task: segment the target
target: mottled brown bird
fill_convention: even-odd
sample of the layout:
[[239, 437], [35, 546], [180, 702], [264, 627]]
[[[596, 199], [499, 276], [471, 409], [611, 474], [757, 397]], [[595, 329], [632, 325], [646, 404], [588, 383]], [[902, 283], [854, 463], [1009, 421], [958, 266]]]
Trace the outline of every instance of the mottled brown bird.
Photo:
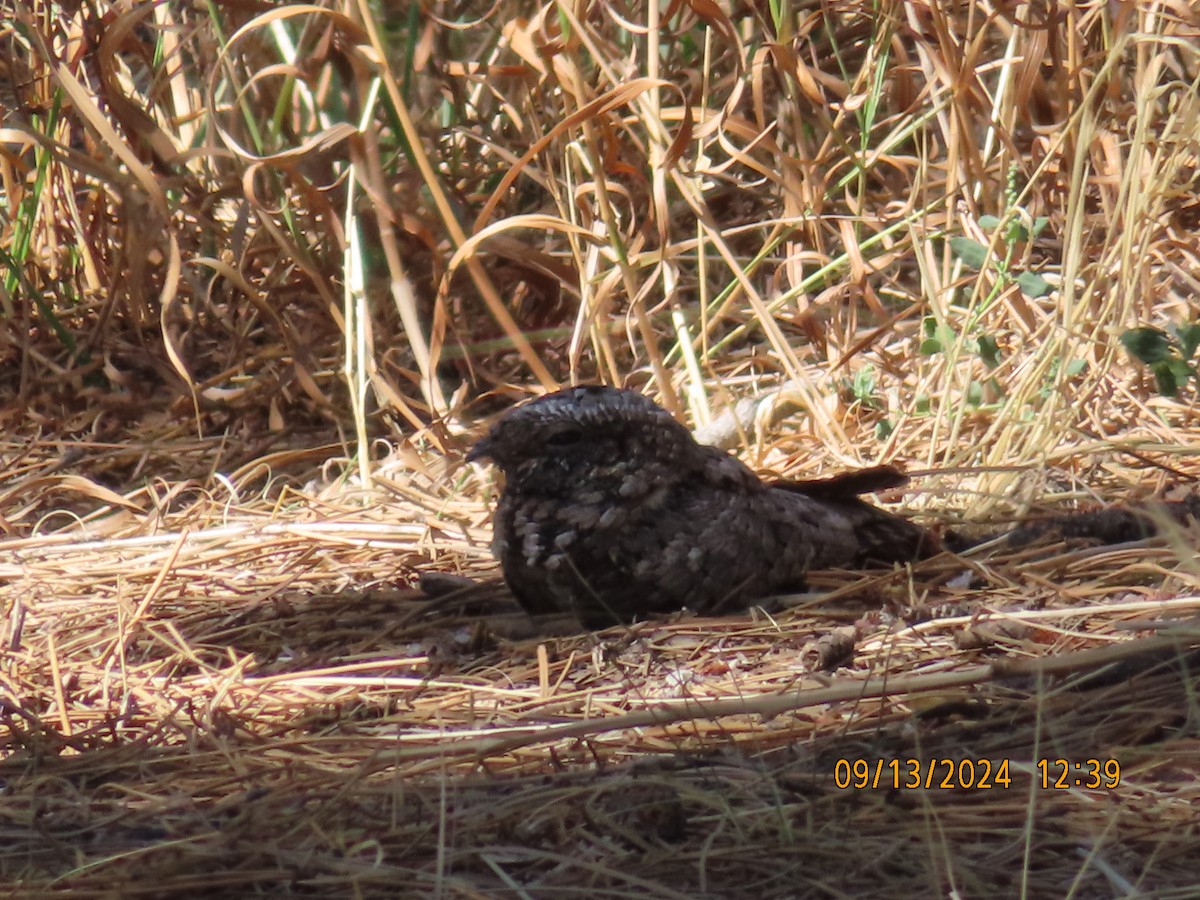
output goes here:
[[802, 587], [804, 572], [813, 567], [847, 567], [912, 560], [933, 552], [936, 543], [926, 530], [859, 500], [857, 494], [898, 486], [906, 477], [891, 467], [869, 469], [822, 481], [765, 483], [734, 456], [700, 443], [666, 411], [635, 391], [592, 386], [565, 389], [524, 404], [505, 414], [467, 456], [470, 460], [492, 459], [504, 473], [505, 483], [494, 519], [493, 549], [513, 593], [529, 613], [571, 612], [592, 629], [685, 608], [704, 614], [743, 607], [765, 596]]

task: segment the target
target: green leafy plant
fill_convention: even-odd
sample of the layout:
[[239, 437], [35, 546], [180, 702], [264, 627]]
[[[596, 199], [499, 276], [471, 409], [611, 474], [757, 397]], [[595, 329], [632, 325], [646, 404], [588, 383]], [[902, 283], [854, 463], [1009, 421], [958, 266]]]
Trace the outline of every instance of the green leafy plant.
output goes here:
[[[1018, 170], [1013, 166], [1009, 171], [1002, 216], [988, 215], [980, 217], [979, 224], [984, 231], [998, 234], [999, 240], [985, 243], [962, 235], [949, 237], [948, 244], [951, 253], [965, 265], [978, 271], [988, 270], [995, 273], [994, 283], [988, 295], [972, 308], [963, 329], [962, 349], [979, 357], [989, 371], [997, 369], [1002, 361], [999, 344], [995, 336], [981, 329], [985, 313], [1011, 284], [1016, 283], [1024, 293], [1035, 299], [1051, 293], [1052, 285], [1038, 273], [1021, 269], [1018, 265], [1020, 249], [1039, 236], [1049, 223], [1048, 216], [1032, 217], [1018, 202], [1020, 193], [1017, 186]], [[932, 355], [948, 351], [960, 341], [957, 331], [945, 322], [927, 316], [923, 323], [923, 338], [920, 345], [921, 354]], [[998, 396], [1005, 393], [995, 378], [989, 377], [986, 382], [972, 381], [966, 392], [967, 403], [976, 406], [984, 405], [990, 395]], [[1003, 246], [1003, 254], [998, 254], [991, 249], [992, 245]]]
[[1189, 324], [1170, 325], [1167, 332], [1148, 325], [1127, 330], [1120, 337], [1121, 342], [1129, 354], [1149, 367], [1154, 375], [1160, 395], [1174, 397], [1190, 378], [1196, 375], [1196, 370], [1191, 361], [1200, 343], [1200, 321]]
[[1027, 211], [1018, 204], [1017, 171], [1015, 166], [1009, 169], [1006, 189], [1004, 195], [1004, 216], [984, 215], [979, 218], [979, 225], [985, 232], [994, 233], [1001, 228], [1000, 241], [1006, 249], [1002, 258], [997, 258], [990, 253], [987, 245], [966, 236], [953, 236], [949, 240], [952, 253], [966, 265], [978, 271], [990, 267], [997, 275], [995, 288], [984, 304], [984, 308], [1011, 283], [1015, 282], [1025, 294], [1035, 299], [1046, 295], [1053, 289], [1049, 282], [1036, 272], [1018, 269], [1014, 263], [1020, 246], [1037, 238], [1050, 222], [1047, 216], [1031, 217]]
[[[953, 347], [957, 340], [957, 334], [949, 325], [941, 324], [932, 316], [927, 316], [923, 321], [924, 336], [920, 345], [920, 353], [930, 356], [947, 351]], [[964, 346], [967, 352], [975, 353], [989, 370], [995, 369], [1000, 363], [1000, 349], [994, 337], [985, 332], [966, 339]], [[972, 381], [968, 388], [966, 396], [967, 402], [974, 407], [984, 405], [987, 393], [982, 382]], [[1004, 393], [999, 383], [993, 378], [989, 377], [985, 385], [995, 397]]]
[[1027, 216], [1013, 215], [1004, 220], [992, 215], [986, 215], [979, 218], [979, 225], [988, 232], [1004, 226], [1002, 241], [1007, 249], [1002, 259], [990, 258], [987, 246], [971, 238], [963, 236], [954, 236], [950, 238], [951, 249], [955, 256], [973, 269], [982, 270], [990, 264], [998, 275], [997, 293], [1014, 280], [1024, 293], [1034, 298], [1045, 296], [1053, 289], [1048, 281], [1036, 272], [1016, 270], [1013, 266], [1013, 259], [1018, 245], [1038, 236], [1048, 223], [1048, 218], [1043, 216], [1029, 221]]
[[[877, 372], [874, 366], [866, 365], [856, 371], [852, 379], [844, 380], [842, 385], [864, 408], [877, 411], [885, 410], [886, 404], [880, 395]], [[888, 438], [895, 429], [894, 423], [885, 416], [877, 421], [874, 427], [874, 434], [877, 441], [882, 442]]]
[[877, 381], [874, 366], [866, 365], [859, 369], [854, 375], [850, 386], [852, 395], [867, 408], [878, 409], [882, 407], [877, 396]]
[[920, 352], [924, 355], [930, 356], [947, 350], [955, 344], [957, 337], [955, 331], [948, 325], [941, 323], [933, 316], [926, 316], [923, 320], [922, 324], [924, 336], [919, 348]]

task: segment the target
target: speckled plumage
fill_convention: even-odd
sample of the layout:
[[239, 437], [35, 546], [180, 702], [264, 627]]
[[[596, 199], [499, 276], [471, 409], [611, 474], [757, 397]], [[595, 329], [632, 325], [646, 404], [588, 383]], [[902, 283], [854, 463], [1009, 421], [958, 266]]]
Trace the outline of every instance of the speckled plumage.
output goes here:
[[505, 484], [494, 519], [493, 548], [516, 599], [531, 613], [572, 612], [588, 627], [601, 627], [687, 607], [702, 614], [742, 608], [766, 595], [800, 587], [807, 569], [912, 560], [932, 550], [932, 537], [916, 525], [870, 506], [855, 495], [903, 483], [904, 477], [894, 469], [879, 468], [818, 482], [766, 484], [734, 456], [699, 443], [666, 411], [635, 391], [593, 386], [566, 389], [519, 406], [503, 416], [469, 454], [472, 460], [492, 459], [504, 472]]

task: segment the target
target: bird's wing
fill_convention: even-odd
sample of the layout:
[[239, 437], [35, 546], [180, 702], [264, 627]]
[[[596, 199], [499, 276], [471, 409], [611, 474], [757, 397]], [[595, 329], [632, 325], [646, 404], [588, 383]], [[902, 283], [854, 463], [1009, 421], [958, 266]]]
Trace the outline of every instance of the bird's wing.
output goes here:
[[828, 478], [812, 480], [784, 480], [771, 482], [770, 486], [778, 489], [802, 494], [816, 499], [851, 499], [862, 494], [892, 489], [902, 486], [908, 482], [908, 476], [894, 466], [882, 465], [839, 474]]

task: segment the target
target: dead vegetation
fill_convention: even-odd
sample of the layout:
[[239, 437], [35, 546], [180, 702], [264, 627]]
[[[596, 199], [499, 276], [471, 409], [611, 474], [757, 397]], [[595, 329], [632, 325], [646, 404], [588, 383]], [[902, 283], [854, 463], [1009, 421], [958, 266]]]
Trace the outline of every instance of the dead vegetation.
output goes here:
[[[0, 874], [11, 896], [1156, 896], [1189, 896], [1198, 848], [1197, 538], [1182, 528], [1134, 545], [986, 549], [887, 573], [821, 573], [780, 612], [654, 622], [596, 635], [555, 632], [516, 613], [487, 554], [489, 482], [460, 461], [474, 419], [560, 381], [595, 379], [638, 385], [766, 470], [809, 476], [882, 460], [903, 463], [916, 478], [901, 506], [939, 528], [1194, 489], [1200, 433], [1194, 377], [1167, 397], [1119, 344], [1126, 329], [1195, 322], [1199, 19], [1188, 4], [954, 5], [899, 2], [742, 6], [696, 2], [672, 6], [367, 6], [13, 4], [0, 19], [0, 236], [0, 778]], [[951, 762], [1008, 763], [1009, 786], [941, 788]], [[421, 570], [467, 575], [484, 583], [431, 598], [415, 589]], [[912, 759], [939, 782], [896, 788], [877, 763]], [[1086, 787], [1089, 760], [1118, 762], [1120, 783]], [[839, 787], [859, 759], [876, 783]]]

